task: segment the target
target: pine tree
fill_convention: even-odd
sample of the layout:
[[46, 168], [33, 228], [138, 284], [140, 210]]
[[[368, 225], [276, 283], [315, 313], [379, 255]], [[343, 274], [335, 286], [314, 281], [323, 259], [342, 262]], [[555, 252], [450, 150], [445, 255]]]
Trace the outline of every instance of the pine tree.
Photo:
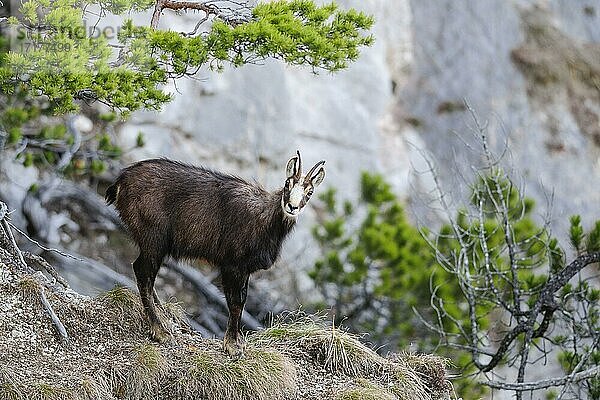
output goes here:
[[[165, 0], [26, 0], [12, 15], [0, 16], [0, 149], [12, 148], [25, 166], [51, 167], [71, 177], [102, 174], [107, 167], [107, 161], [119, 159], [124, 150], [114, 144], [114, 128], [133, 111], [141, 109], [156, 110], [173, 98], [161, 89], [168, 81], [194, 75], [200, 68], [221, 72], [226, 66], [238, 67], [272, 58], [293, 65], [306, 66], [316, 73], [320, 70], [334, 72], [345, 68], [358, 57], [361, 48], [374, 42], [369, 30], [374, 22], [372, 17], [352, 9], [342, 11], [333, 3], [320, 6], [309, 0], [278, 1], [262, 3], [252, 7], [244, 2], [189, 2]], [[164, 10], [199, 12], [198, 23], [192, 32], [185, 33], [160, 29], [160, 16]], [[83, 135], [75, 129], [69, 118], [61, 117], [80, 111], [83, 105], [94, 120], [94, 131]], [[124, 19], [121, 27], [100, 32], [90, 22], [98, 19], [92, 8], [100, 9], [100, 18], [109, 14], [121, 15]], [[126, 15], [153, 9], [154, 13], [148, 25], [135, 25]], [[104, 104], [110, 112], [101, 112], [86, 106], [95, 103]], [[139, 134], [137, 146], [143, 145], [143, 133]], [[109, 35], [113, 31], [119, 34], [114, 38]]]

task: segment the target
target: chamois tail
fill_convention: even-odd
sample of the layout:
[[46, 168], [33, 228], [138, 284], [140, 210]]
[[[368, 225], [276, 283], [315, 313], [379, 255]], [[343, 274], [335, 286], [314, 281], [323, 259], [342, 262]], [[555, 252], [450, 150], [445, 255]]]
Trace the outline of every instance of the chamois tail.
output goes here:
[[119, 189], [119, 183], [118, 181], [113, 184], [107, 188], [105, 195], [105, 199], [108, 205], [110, 205], [116, 202]]

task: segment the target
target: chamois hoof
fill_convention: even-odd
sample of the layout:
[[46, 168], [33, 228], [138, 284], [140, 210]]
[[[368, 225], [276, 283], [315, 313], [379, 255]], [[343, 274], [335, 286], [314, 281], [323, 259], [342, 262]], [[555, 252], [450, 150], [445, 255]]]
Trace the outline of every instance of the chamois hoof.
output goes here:
[[238, 340], [234, 339], [225, 337], [224, 342], [224, 351], [232, 358], [236, 360], [241, 359], [244, 355], [245, 344], [242, 338], [238, 336]]
[[159, 343], [165, 343], [169, 341], [172, 337], [170, 333], [161, 325], [154, 325], [150, 327], [150, 336], [151, 340], [152, 340]]

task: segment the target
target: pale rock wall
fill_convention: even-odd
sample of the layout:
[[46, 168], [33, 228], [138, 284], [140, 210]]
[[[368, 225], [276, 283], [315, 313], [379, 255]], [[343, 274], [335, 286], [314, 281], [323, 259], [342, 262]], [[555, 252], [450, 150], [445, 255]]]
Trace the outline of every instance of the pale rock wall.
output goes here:
[[[157, 156], [165, 156], [210, 166], [256, 179], [270, 189], [282, 184], [284, 163], [299, 148], [307, 164], [327, 159], [326, 185], [336, 186], [343, 197], [356, 198], [360, 170], [382, 171], [410, 206], [412, 218], [436, 221], [435, 211], [423, 204], [420, 194], [432, 190], [431, 177], [418, 173], [426, 168], [411, 145], [429, 151], [437, 161], [445, 189], [464, 194], [463, 176], [478, 158], [468, 151], [461, 140], [473, 142], [469, 128], [473, 125], [468, 113], [459, 106], [465, 98], [482, 119], [489, 121], [489, 134], [493, 147], [500, 150], [506, 141], [509, 145], [508, 158], [527, 190], [542, 207], [547, 193], [554, 190], [554, 230], [564, 237], [569, 214], [581, 213], [586, 221], [600, 218], [600, 182], [599, 146], [595, 134], [600, 131], [598, 85], [600, 74], [600, 2], [596, 0], [486, 0], [480, 1], [458, 0], [347, 0], [339, 2], [345, 7], [352, 6], [374, 14], [377, 21], [374, 30], [376, 41], [348, 70], [335, 74], [312, 75], [307, 69], [287, 67], [273, 60], [259, 66], [248, 66], [219, 74], [201, 70], [197, 80], [183, 79], [168, 88], [176, 96], [160, 113], [138, 112], [119, 130], [121, 143], [131, 148], [139, 131], [144, 132], [148, 145], [127, 154], [128, 161]], [[310, 209], [301, 218], [280, 263], [269, 274], [275, 284], [292, 303], [311, 287], [304, 273], [295, 273], [309, 268], [316, 253], [309, 236], [315, 213]], [[17, 204], [37, 175], [33, 169], [25, 170], [3, 162], [0, 192]], [[164, 15], [160, 28], [192, 30], [194, 15]], [[573, 60], [586, 71], [587, 76], [565, 69], [565, 59]], [[550, 34], [535, 42], [531, 32]], [[137, 23], [148, 23], [149, 15], [135, 17]], [[550, 36], [560, 42], [542, 46]], [[544, 82], [543, 73], [550, 71], [552, 76]], [[546, 377], [557, 371], [543, 370]]]
[[[449, 190], [464, 187], [460, 175], [468, 176], [468, 171], [475, 159], [462, 143], [463, 138], [472, 143], [472, 119], [465, 110], [447, 111], [449, 105], [460, 105], [465, 98], [484, 121], [488, 120], [490, 141], [498, 151], [507, 142], [510, 148], [505, 160], [514, 164], [517, 178], [525, 183], [528, 193], [537, 199], [540, 206], [545, 206], [545, 194], [554, 191], [554, 228], [559, 235], [564, 237], [569, 215], [580, 212], [587, 221], [600, 218], [598, 182], [600, 178], [599, 149], [598, 142], [584, 131], [595, 132], [600, 128], [598, 121], [599, 107], [598, 87], [588, 91], [581, 100], [587, 107], [583, 112], [577, 111], [572, 93], [574, 87], [595, 85], [592, 80], [599, 79], [600, 61], [600, 1], [483, 1], [453, 0], [427, 2], [411, 0], [414, 58], [410, 82], [400, 93], [399, 117], [405, 121], [415, 119], [421, 124], [416, 129], [428, 148], [439, 161], [446, 186]], [[533, 81], [522, 73], [511, 53], [523, 46], [532, 30], [532, 18], [540, 29], [549, 30], [552, 35], [542, 38], [541, 48], [528, 48], [523, 53], [532, 68], [541, 67], [542, 71], [563, 67], [566, 72], [556, 71], [558, 78], [544, 83]], [[562, 51], [568, 60], [584, 59], [592, 77], [572, 85], [573, 76], [567, 69], [565, 60], [559, 60]], [[456, 172], [454, 156], [459, 160], [461, 170]], [[553, 41], [559, 36], [561, 44]]]

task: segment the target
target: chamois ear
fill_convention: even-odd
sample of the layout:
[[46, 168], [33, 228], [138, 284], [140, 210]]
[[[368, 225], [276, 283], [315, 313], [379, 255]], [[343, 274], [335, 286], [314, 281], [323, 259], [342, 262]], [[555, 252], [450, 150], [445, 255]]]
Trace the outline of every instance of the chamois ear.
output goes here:
[[292, 157], [287, 163], [286, 170], [286, 177], [289, 178], [294, 177], [297, 179], [299, 179], [301, 175], [301, 160], [299, 151], [297, 151], [297, 156]]
[[310, 179], [311, 185], [312, 183], [313, 188], [315, 188], [321, 184], [324, 179], [325, 175], [325, 171], [323, 167], [321, 167]]
[[314, 187], [318, 186], [324, 179], [325, 173], [323, 166], [325, 163], [324, 159], [314, 165], [306, 175], [304, 179], [304, 186], [310, 184]]

